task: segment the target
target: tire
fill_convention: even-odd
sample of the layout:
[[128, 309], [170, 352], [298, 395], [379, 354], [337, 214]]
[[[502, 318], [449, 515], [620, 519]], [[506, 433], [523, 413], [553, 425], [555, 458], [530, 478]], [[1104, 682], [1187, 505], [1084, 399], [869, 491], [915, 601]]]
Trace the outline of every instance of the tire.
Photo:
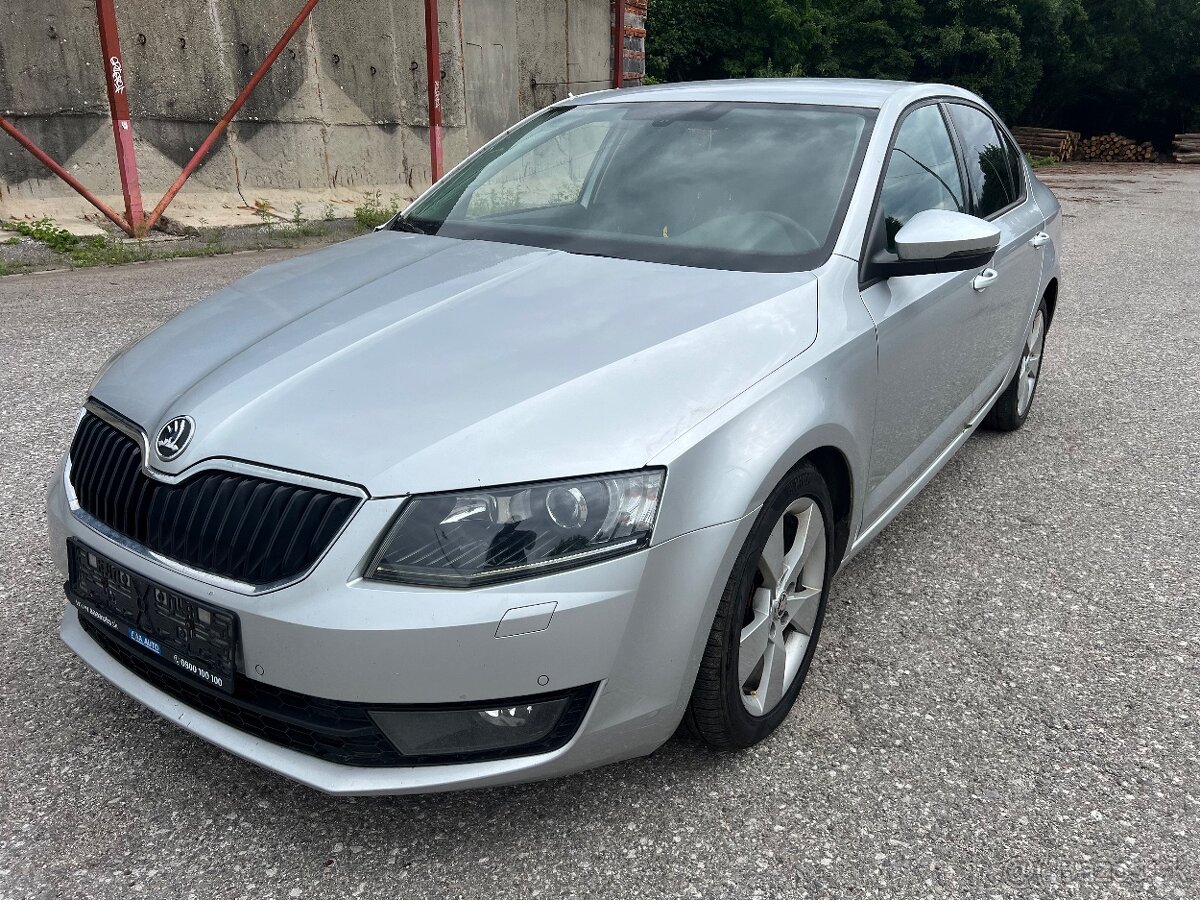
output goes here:
[[[737, 558], [719, 604], [684, 719], [687, 730], [715, 750], [747, 748], [769, 736], [787, 716], [809, 671], [818, 641], [835, 564], [832, 505], [827, 485], [813, 464], [802, 462], [775, 488], [763, 506]], [[772, 570], [782, 574], [781, 580], [768, 575]], [[758, 659], [760, 644], [766, 648]]]
[[1047, 306], [1043, 298], [1035, 313], [1028, 332], [1016, 372], [1005, 390], [996, 401], [982, 423], [984, 427], [994, 431], [1011, 432], [1022, 427], [1029, 414], [1040, 378], [1044, 344], [1049, 318]]

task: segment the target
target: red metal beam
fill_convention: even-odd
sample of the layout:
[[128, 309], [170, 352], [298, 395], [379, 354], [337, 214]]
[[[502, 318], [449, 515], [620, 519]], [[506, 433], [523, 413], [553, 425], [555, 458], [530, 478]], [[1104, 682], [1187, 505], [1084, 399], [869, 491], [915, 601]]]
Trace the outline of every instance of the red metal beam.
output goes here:
[[135, 152], [131, 119], [126, 92], [125, 70], [121, 50], [113, 0], [97, 0], [97, 17], [109, 105], [115, 142], [118, 167], [121, 181], [129, 233], [139, 236], [144, 233], [142, 199]]
[[276, 60], [316, 6], [319, 0], [307, 0], [303, 8], [225, 113], [170, 187], [145, 221], [143, 233], [152, 228], [189, 178], [200, 165]]
[[76, 191], [121, 229], [127, 233], [133, 234], [130, 224], [110, 207], [103, 202], [65, 169], [47, 154], [7, 119], [0, 115], [0, 128], [11, 136], [55, 175]]
[[622, 88], [624, 81], [624, 44], [625, 0], [612, 0], [611, 4], [612, 20], [612, 88]]
[[426, 42], [428, 94], [428, 108], [430, 156], [432, 182], [438, 182], [444, 173], [443, 144], [443, 129], [439, 17], [437, 0], [425, 0], [424, 7]]

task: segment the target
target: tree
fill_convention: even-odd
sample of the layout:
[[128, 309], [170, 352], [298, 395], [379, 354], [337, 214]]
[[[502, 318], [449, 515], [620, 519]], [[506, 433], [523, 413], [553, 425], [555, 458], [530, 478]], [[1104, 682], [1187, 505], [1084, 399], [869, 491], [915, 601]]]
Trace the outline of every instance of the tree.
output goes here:
[[649, 74], [666, 81], [762, 75], [822, 75], [950, 82], [981, 93], [1009, 121], [1069, 127], [1088, 133], [1115, 131], [1164, 143], [1174, 131], [1200, 128], [1200, 2], [1190, 0], [950, 0], [650, 0], [647, 47]]

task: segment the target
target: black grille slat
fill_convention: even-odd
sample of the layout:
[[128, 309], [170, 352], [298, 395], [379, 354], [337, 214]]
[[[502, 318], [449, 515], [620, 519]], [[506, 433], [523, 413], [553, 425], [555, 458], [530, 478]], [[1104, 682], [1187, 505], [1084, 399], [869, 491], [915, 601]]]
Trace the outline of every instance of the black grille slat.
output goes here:
[[232, 472], [208, 470], [174, 486], [151, 479], [141, 468], [141, 447], [136, 441], [89, 411], [80, 422], [70, 453], [72, 485], [81, 508], [107, 526], [155, 552], [196, 569], [251, 584], [267, 584], [296, 577], [312, 566], [352, 516], [359, 501], [351, 496]]
[[107, 522], [112, 520], [115, 508], [113, 501], [112, 486], [119, 468], [114, 463], [117, 456], [117, 443], [118, 435], [110, 434], [105, 437], [99, 449], [96, 477], [92, 484], [98, 515]]
[[305, 552], [312, 552], [312, 547], [321, 546], [323, 541], [327, 542], [332, 537], [322, 537], [328, 534], [331, 535], [335, 532], [329, 531], [330, 523], [336, 522], [340, 515], [339, 508], [343, 503], [343, 498], [333, 498], [324, 505], [320, 518], [313, 530], [312, 536], [307, 546], [301, 549]]
[[286, 567], [294, 566], [298, 560], [304, 557], [304, 546], [308, 540], [312, 526], [312, 515], [314, 508], [320, 506], [323, 502], [321, 497], [315, 493], [307, 498], [297, 521], [297, 526], [293, 531], [285, 546], [281, 555], [282, 564]]

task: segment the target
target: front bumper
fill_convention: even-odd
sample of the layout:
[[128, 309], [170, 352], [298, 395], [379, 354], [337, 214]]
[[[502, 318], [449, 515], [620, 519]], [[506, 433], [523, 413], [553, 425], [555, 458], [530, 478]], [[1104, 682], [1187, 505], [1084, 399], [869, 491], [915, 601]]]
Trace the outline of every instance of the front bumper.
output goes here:
[[[411, 793], [484, 786], [548, 778], [652, 752], [672, 734], [682, 716], [721, 589], [752, 517], [692, 532], [636, 554], [522, 582], [461, 592], [371, 583], [358, 577], [365, 554], [397, 509], [399, 500], [368, 500], [318, 567], [298, 585], [251, 597], [200, 581], [144, 558], [91, 530], [70, 512], [60, 474], [52, 483], [48, 502], [52, 549], [61, 563], [68, 535], [78, 538], [128, 568], [177, 591], [235, 611], [241, 620], [242, 652], [237, 678], [330, 700], [386, 704], [446, 704], [524, 696], [598, 684], [595, 696], [572, 739], [552, 752], [481, 762], [380, 768], [340, 765], [249, 734], [172, 697], [121, 664], [84, 630], [73, 607], [66, 609], [60, 636], [95, 671], [152, 710], [230, 752], [320, 790], [341, 794]], [[500, 638], [500, 621], [512, 622], [514, 609], [554, 604], [547, 628]]]

